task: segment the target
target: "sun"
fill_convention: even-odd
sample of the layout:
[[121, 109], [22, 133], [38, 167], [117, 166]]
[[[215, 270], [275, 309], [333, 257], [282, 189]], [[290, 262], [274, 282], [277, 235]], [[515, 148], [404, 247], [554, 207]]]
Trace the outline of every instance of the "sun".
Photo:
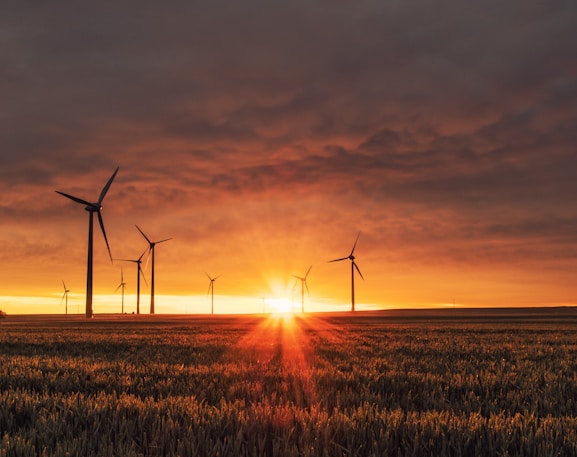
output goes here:
[[273, 313], [278, 314], [284, 314], [291, 313], [293, 310], [292, 302], [286, 298], [266, 298], [265, 301], [268, 310]]

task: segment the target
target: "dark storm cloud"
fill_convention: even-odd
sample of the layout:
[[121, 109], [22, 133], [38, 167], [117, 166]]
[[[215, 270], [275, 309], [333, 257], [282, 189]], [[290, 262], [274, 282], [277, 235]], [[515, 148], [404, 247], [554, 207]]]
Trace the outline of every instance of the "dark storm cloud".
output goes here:
[[571, 18], [576, 17], [572, 5], [559, 3], [557, 8], [492, 3], [474, 6], [455, 5], [448, 2], [433, 6], [425, 2], [365, 2], [353, 8], [344, 4], [314, 5], [296, 2], [285, 5], [256, 2], [239, 5], [223, 2], [207, 4], [175, 2], [165, 6], [143, 2], [136, 7], [99, 3], [81, 7], [70, 1], [32, 8], [17, 7], [4, 18], [8, 47], [6, 51], [5, 119], [10, 122], [8, 145], [34, 154], [34, 147], [52, 150], [79, 148], [76, 139], [99, 140], [98, 129], [114, 128], [115, 124], [157, 125], [166, 122], [166, 133], [190, 131], [189, 136], [214, 139], [218, 134], [225, 141], [255, 135], [300, 138], [355, 134], [368, 136], [389, 120], [437, 123], [473, 109], [495, 116], [520, 93], [525, 93], [575, 69], [570, 60], [576, 49], [570, 38]]

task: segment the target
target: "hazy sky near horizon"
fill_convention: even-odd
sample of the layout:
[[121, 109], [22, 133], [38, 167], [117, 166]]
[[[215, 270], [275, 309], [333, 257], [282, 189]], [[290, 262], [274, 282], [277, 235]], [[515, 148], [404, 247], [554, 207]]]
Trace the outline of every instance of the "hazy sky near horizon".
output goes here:
[[[439, 1], [278, 1], [58, 2], [4, 2], [0, 19], [0, 295], [59, 294], [62, 278], [78, 293], [85, 288], [87, 216], [80, 206], [57, 195], [55, 189], [94, 201], [117, 165], [121, 168], [104, 202], [103, 216], [114, 258], [137, 258], [146, 246], [134, 223], [155, 239], [174, 237], [157, 250], [157, 294], [204, 294], [209, 284], [203, 272], [223, 275], [217, 291], [231, 295], [261, 296], [280, 282], [290, 291], [294, 278], [313, 264], [309, 282], [312, 296], [349, 302], [350, 265], [325, 262], [348, 255], [358, 231], [362, 231], [355, 254], [366, 281], [358, 281], [357, 302], [405, 306], [456, 302], [473, 305], [577, 304], [577, 15], [575, 1]], [[95, 290], [111, 294], [118, 282], [120, 265], [110, 265], [101, 234], [95, 231]], [[128, 287], [135, 288], [132, 267], [125, 264]]]

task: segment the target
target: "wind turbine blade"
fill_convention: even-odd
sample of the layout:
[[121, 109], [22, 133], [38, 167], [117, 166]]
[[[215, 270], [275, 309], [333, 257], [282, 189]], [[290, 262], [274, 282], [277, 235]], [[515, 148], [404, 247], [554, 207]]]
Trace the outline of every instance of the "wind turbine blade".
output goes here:
[[312, 268], [312, 264], [307, 271], [304, 277], [305, 281], [306, 279], [307, 278], [309, 273]]
[[113, 262], [113, 258], [112, 257], [111, 252], [107, 238], [103, 222], [103, 221], [100, 210], [99, 212], [98, 210], [98, 217], [101, 229], [106, 243], [109, 254], [111, 261], [112, 262]]
[[290, 275], [293, 277], [297, 279], [302, 281], [304, 279], [300, 277], [295, 275]]
[[66, 286], [63, 280], [62, 279], [62, 283], [65, 291], [66, 291]]
[[205, 271], [205, 275], [207, 276], [210, 281], [212, 281], [213, 278]]
[[64, 299], [66, 296], [66, 291], [62, 297], [60, 305], [61, 304], [62, 304], [64, 300]]
[[359, 232], [356, 239], [350, 254], [350, 256], [352, 256], [356, 247], [361, 232]]
[[207, 294], [210, 294], [211, 290], [213, 287], [213, 282], [212, 279], [209, 283], [209, 285], [208, 289]]
[[310, 295], [310, 294], [307, 282], [306, 283], [306, 278], [304, 281], [305, 287], [307, 291], [307, 294]]
[[123, 276], [123, 270], [121, 266], [121, 283], [125, 282], [124, 281]]
[[138, 225], [135, 224], [135, 225], [138, 230], [146, 240], [149, 244], [152, 244], [152, 242], [144, 233], [138, 226]]
[[348, 257], [343, 257], [345, 258], [341, 258], [328, 261], [329, 263], [332, 262], [336, 262], [346, 260], [350, 258]]
[[162, 243], [173, 239], [172, 237], [170, 238], [164, 239], [156, 242], [156, 244]]
[[359, 274], [364, 281], [364, 278], [359, 268], [355, 262], [353, 262], [353, 265], [356, 269]]
[[114, 292], [115, 294], [122, 285], [122, 282], [115, 290]]
[[103, 200], [110, 187], [110, 186], [116, 175], [119, 169], [119, 167], [118, 166], [107, 183], [102, 190], [98, 201], [99, 205]]
[[89, 206], [93, 206], [93, 203], [87, 202], [87, 201], [76, 197], [66, 193], [58, 191], [55, 191], [55, 192], [68, 198], [78, 203], [83, 204]]
[[148, 255], [145, 263], [145, 267], [144, 270], [147, 270], [150, 258], [151, 256], [152, 248], [151, 246], [148, 250]]
[[146, 280], [144, 273], [140, 267], [139, 270], [139, 271], [141, 275], [143, 280], [147, 287], [149, 287], [149, 286]]

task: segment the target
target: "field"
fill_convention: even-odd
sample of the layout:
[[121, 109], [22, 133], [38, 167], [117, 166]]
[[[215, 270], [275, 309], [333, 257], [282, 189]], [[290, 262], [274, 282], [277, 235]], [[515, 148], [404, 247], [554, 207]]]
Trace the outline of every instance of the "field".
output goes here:
[[90, 321], [76, 316], [10, 316], [0, 322], [0, 456], [439, 456], [577, 456], [577, 311], [570, 308], [531, 310], [460, 310], [311, 315], [288, 317], [242, 316], [98, 316]]

